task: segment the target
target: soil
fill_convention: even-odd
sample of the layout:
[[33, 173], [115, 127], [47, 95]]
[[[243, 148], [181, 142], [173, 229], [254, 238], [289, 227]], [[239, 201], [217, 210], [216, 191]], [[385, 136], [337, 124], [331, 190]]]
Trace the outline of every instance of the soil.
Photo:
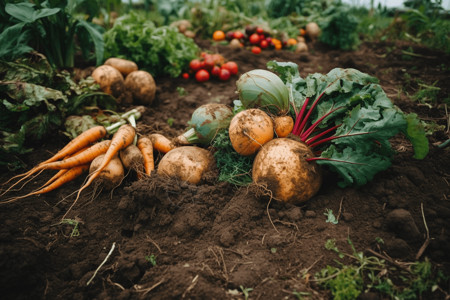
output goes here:
[[[444, 108], [431, 107], [411, 101], [410, 94], [417, 90], [418, 79], [428, 84], [438, 81], [441, 99], [448, 97], [450, 86], [449, 56], [434, 50], [407, 44], [382, 42], [362, 44], [357, 51], [346, 52], [327, 48], [318, 43], [309, 43], [309, 53], [299, 54], [288, 51], [265, 50], [257, 56], [246, 49], [234, 49], [204, 41], [198, 41], [201, 48], [222, 53], [226, 58], [238, 62], [240, 74], [256, 68], [265, 68], [268, 60], [297, 62], [302, 77], [315, 72], [326, 73], [334, 67], [355, 68], [377, 77], [389, 97], [405, 112], [416, 112], [422, 120], [444, 126], [429, 136], [431, 151], [424, 160], [414, 160], [411, 145], [401, 135], [391, 140], [396, 153], [391, 167], [360, 188], [339, 188], [334, 174], [325, 173], [323, 184], [318, 194], [304, 204], [297, 206], [282, 203], [246, 187], [238, 187], [209, 178], [197, 185], [161, 178], [155, 174], [139, 181], [134, 174], [129, 174], [120, 186], [111, 191], [90, 190], [82, 193], [82, 197], [65, 216], [66, 220], [78, 221], [78, 235], [69, 221], [61, 224], [61, 218], [74, 202], [74, 192], [83, 184], [81, 178], [51, 193], [22, 200], [0, 207], [0, 293], [3, 299], [245, 299], [244, 289], [251, 299], [299, 299], [301, 295], [308, 295], [308, 299], [332, 299], [331, 293], [313, 280], [313, 275], [328, 265], [338, 266], [336, 260], [349, 264], [356, 264], [355, 260], [347, 257], [340, 259], [336, 253], [325, 248], [327, 240], [334, 239], [338, 248], [345, 253], [353, 253], [349, 239], [357, 251], [369, 256], [385, 259], [389, 278], [398, 279], [399, 270], [411, 262], [428, 259], [435, 267], [450, 276], [450, 233], [447, 222], [450, 215], [450, 148], [438, 148], [438, 144], [448, 139], [447, 117]], [[138, 131], [142, 134], [158, 132], [172, 138], [183, 132], [193, 111], [202, 104], [213, 102], [231, 105], [236, 96], [235, 76], [229, 81], [212, 80], [202, 83], [185, 79], [156, 78], [157, 90], [155, 99], [138, 122]], [[21, 159], [30, 167], [42, 161], [68, 142], [62, 134], [56, 133]], [[53, 175], [49, 172], [36, 177], [16, 195], [25, 194], [42, 184]], [[424, 299], [445, 299], [449, 292], [448, 282], [441, 282], [437, 292], [424, 294]], [[337, 224], [329, 223], [324, 213], [330, 208], [338, 220]], [[362, 299], [380, 299], [384, 298], [373, 291], [362, 294]], [[0, 182], [4, 182], [20, 172], [2, 172]], [[408, 58], [402, 51], [410, 47], [417, 56]], [[156, 161], [162, 158], [155, 153]]]

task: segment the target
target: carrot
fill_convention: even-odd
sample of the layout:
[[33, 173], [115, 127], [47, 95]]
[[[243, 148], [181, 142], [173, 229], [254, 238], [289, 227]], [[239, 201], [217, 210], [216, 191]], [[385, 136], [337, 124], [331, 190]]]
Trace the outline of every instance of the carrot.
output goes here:
[[[56, 180], [58, 178], [68, 171], [70, 169], [60, 169], [57, 173], [44, 184], [41, 188], [46, 186], [50, 184]], [[87, 149], [88, 149], [88, 147], [84, 147], [86, 148], [81, 149], [74, 153], [65, 157], [64, 159], [66, 159], [75, 156], [79, 154]]]
[[288, 115], [285, 115], [281, 116], [276, 116], [274, 119], [274, 129], [277, 136], [278, 137], [287, 137], [292, 131], [294, 126], [294, 122], [292, 117]]
[[150, 175], [155, 166], [154, 165], [153, 149], [153, 145], [150, 139], [146, 137], [142, 137], [138, 139], [137, 145], [143, 156], [144, 160], [144, 166], [145, 174]]
[[160, 152], [165, 154], [166, 153], [175, 148], [175, 145], [168, 138], [161, 134], [155, 133], [149, 136], [153, 146], [153, 148]]
[[77, 201], [82, 191], [90, 185], [101, 172], [108, 164], [115, 155], [117, 155], [120, 150], [125, 148], [129, 145], [133, 143], [135, 135], [135, 128], [127, 124], [123, 124], [113, 136], [109, 147], [104, 156], [103, 160], [96, 170], [88, 175], [88, 179], [84, 185], [78, 190], [77, 197], [63, 217], [63, 220]]
[[10, 203], [15, 201], [21, 199], [31, 196], [36, 195], [47, 193], [54, 190], [59, 187], [68, 182], [73, 180], [89, 169], [89, 164], [85, 164], [83, 165], [76, 166], [68, 170], [60, 176], [50, 184], [42, 188], [25, 195], [10, 198], [10, 199], [0, 202], [2, 204]]
[[23, 177], [23, 176], [27, 177], [35, 172], [37, 167], [48, 163], [56, 161], [74, 153], [79, 150], [86, 147], [91, 144], [97, 141], [105, 136], [107, 132], [104, 126], [96, 126], [87, 130], [72, 140], [64, 147], [54, 155], [50, 158], [45, 161], [40, 163], [39, 165], [24, 173], [13, 177], [3, 184], [6, 184], [12, 180], [18, 177]]
[[41, 164], [31, 170], [33, 172], [28, 172], [29, 174], [23, 177], [11, 186], [5, 191], [0, 195], [3, 195], [19, 183], [35, 173], [43, 170], [56, 169], [54, 170], [68, 169], [91, 162], [98, 155], [106, 152], [111, 144], [111, 140], [105, 140], [100, 142], [93, 145], [84, 151], [83, 151], [77, 155], [73, 156], [61, 161], [56, 161], [44, 164]]

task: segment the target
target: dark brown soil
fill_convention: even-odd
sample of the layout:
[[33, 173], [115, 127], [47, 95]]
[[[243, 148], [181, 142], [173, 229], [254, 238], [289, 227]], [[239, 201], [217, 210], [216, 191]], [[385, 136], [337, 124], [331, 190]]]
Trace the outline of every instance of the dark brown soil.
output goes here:
[[[311, 280], [314, 274], [327, 265], [336, 265], [337, 254], [324, 248], [327, 239], [335, 239], [339, 249], [352, 254], [347, 238], [352, 241], [356, 250], [371, 256], [378, 254], [388, 259], [387, 266], [392, 267], [405, 263], [427, 259], [450, 276], [450, 231], [447, 223], [450, 217], [450, 162], [449, 147], [441, 149], [434, 145], [448, 139], [448, 127], [429, 136], [432, 150], [424, 160], [415, 160], [410, 146], [401, 135], [391, 141], [397, 152], [392, 167], [376, 176], [372, 182], [360, 188], [338, 188], [333, 174], [325, 173], [323, 185], [318, 194], [302, 206], [285, 205], [252, 190], [209, 179], [196, 186], [153, 176], [138, 182], [132, 173], [112, 192], [86, 191], [65, 218], [79, 221], [79, 236], [70, 236], [74, 226], [60, 223], [61, 218], [73, 203], [75, 195], [83, 180], [79, 179], [49, 194], [26, 199], [0, 207], [0, 295], [5, 299], [245, 299], [241, 287], [251, 289], [249, 299], [297, 299], [293, 292], [309, 292], [309, 299], [330, 299], [332, 294]], [[449, 56], [424, 48], [414, 47], [414, 53], [421, 55], [408, 60], [400, 52], [411, 45], [380, 43], [366, 43], [353, 53], [331, 50], [317, 44], [310, 44], [310, 53], [301, 55], [286, 51], [264, 51], [258, 56], [247, 50], [235, 50], [201, 41], [202, 48], [220, 52], [228, 59], [238, 62], [240, 74], [255, 68], [265, 68], [267, 60], [292, 61], [298, 63], [302, 76], [315, 72], [326, 73], [334, 67], [355, 68], [377, 77], [389, 97], [406, 112], [415, 112], [424, 120], [448, 126], [444, 108], [432, 108], [412, 102], [408, 95], [416, 89], [415, 80], [407, 81], [405, 73], [430, 85], [436, 81], [441, 88], [440, 98], [448, 97], [450, 87]], [[235, 76], [231, 81], [198, 83], [193, 80], [156, 78], [157, 87], [156, 98], [138, 123], [140, 134], [159, 132], [173, 138], [183, 132], [191, 114], [199, 105], [212, 102], [231, 104], [236, 99]], [[55, 134], [22, 159], [31, 167], [42, 161], [68, 142], [62, 135]], [[25, 194], [50, 179], [51, 173], [42, 173], [15, 195]], [[438, 290], [424, 299], [445, 299], [449, 284], [444, 282]], [[326, 223], [325, 209], [331, 209], [338, 218], [338, 224]], [[4, 182], [16, 174], [11, 172], [0, 175], [0, 181]], [[374, 293], [368, 293], [364, 299], [382, 299]], [[430, 243], [423, 248], [429, 230]], [[355, 260], [342, 259], [347, 265]], [[155, 266], [148, 258], [154, 255]]]

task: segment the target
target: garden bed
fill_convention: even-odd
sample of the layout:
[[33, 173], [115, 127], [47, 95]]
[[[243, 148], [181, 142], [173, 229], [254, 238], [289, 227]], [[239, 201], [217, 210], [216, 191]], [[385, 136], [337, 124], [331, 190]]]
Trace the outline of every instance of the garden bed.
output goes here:
[[[431, 150], [425, 159], [415, 161], [410, 143], [400, 135], [392, 140], [393, 147], [397, 152], [390, 168], [380, 173], [369, 183], [359, 188], [339, 188], [334, 174], [325, 171], [323, 186], [317, 195], [301, 206], [283, 204], [253, 190], [210, 179], [197, 186], [153, 176], [138, 182], [133, 174], [126, 177], [122, 185], [111, 192], [85, 192], [66, 218], [78, 222], [78, 233], [73, 236], [74, 224], [60, 224], [61, 218], [73, 202], [75, 191], [82, 185], [82, 178], [51, 193], [2, 206], [0, 211], [1, 293], [4, 299], [244, 299], [247, 293], [250, 299], [316, 299], [331, 298], [330, 290], [322, 287], [314, 279], [314, 274], [329, 265], [337, 266], [335, 259], [347, 265], [358, 264], [356, 260], [347, 256], [341, 259], [336, 252], [325, 248], [326, 240], [333, 240], [340, 251], [353, 254], [349, 240], [357, 251], [367, 256], [385, 260], [385, 266], [399, 271], [387, 271], [387, 276], [395, 281], [410, 262], [429, 260], [433, 266], [450, 275], [450, 235], [447, 224], [450, 213], [449, 191], [450, 149], [434, 146], [448, 138], [442, 129], [429, 136]], [[430, 83], [438, 80], [443, 88], [439, 94], [449, 96], [449, 69], [442, 69], [442, 62], [449, 61], [449, 56], [424, 48], [413, 48], [417, 56], [407, 58], [400, 50], [409, 49], [410, 45], [397, 44], [395, 48], [386, 43], [363, 43], [358, 51], [347, 52], [325, 48], [321, 45], [310, 43], [309, 53], [299, 54], [288, 51], [266, 50], [255, 56], [247, 49], [234, 49], [197, 40], [201, 48], [220, 53], [239, 64], [239, 75], [256, 68], [265, 68], [268, 60], [297, 62], [302, 76], [317, 72], [326, 73], [335, 67], [354, 68], [377, 77], [388, 96], [405, 112], [416, 112], [421, 119], [447, 126], [445, 111], [413, 102], [403, 90], [406, 76]], [[155, 100], [137, 123], [139, 134], [158, 132], [172, 138], [183, 132], [193, 111], [202, 104], [214, 102], [232, 105], [237, 96], [235, 83], [237, 76], [228, 81], [211, 80], [203, 83], [190, 79], [156, 78], [157, 90]], [[53, 137], [34, 147], [34, 151], [22, 157], [27, 166], [35, 165], [62, 147], [68, 140], [56, 132]], [[449, 283], [444, 281], [433, 294], [425, 294], [426, 299], [445, 299]], [[51, 177], [50, 173], [38, 177], [19, 193], [26, 193]], [[331, 210], [337, 218], [337, 225], [327, 221], [326, 210]], [[0, 175], [2, 183], [17, 173], [11, 172]], [[374, 291], [364, 295], [365, 299], [378, 299]]]

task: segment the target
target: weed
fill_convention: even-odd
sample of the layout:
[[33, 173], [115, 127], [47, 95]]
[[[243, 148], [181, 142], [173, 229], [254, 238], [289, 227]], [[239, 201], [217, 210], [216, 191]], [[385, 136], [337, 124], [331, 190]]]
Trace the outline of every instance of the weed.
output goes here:
[[176, 90], [178, 92], [179, 96], [184, 96], [188, 94], [186, 90], [182, 87], [177, 87]]
[[240, 286], [240, 290], [241, 288], [242, 292], [244, 295], [245, 300], [247, 300], [249, 296], [249, 293], [254, 289], [252, 288], [244, 288], [241, 284]]
[[156, 260], [156, 256], [153, 254], [149, 255], [147, 255], [145, 256], [145, 260], [149, 262], [149, 264], [150, 262], [152, 266], [156, 266], [157, 264]]
[[328, 217], [327, 218], [326, 222], [328, 223], [337, 224], [338, 222], [337, 218], [334, 215], [332, 210], [330, 209], [326, 209], [326, 212], [323, 214]]
[[418, 82], [419, 88], [419, 90], [412, 96], [412, 100], [416, 101], [422, 104], [424, 104], [430, 107], [437, 105], [438, 101], [438, 95], [441, 89], [438, 87], [436, 85], [438, 81], [435, 81], [433, 84], [429, 85], [422, 83]]
[[76, 237], [80, 235], [79, 228], [78, 230], [79, 222], [79, 221], [75, 219], [62, 219], [60, 223], [61, 224], [67, 224], [73, 226], [72, 233], [71, 231], [70, 237]]
[[170, 127], [172, 127], [174, 122], [174, 118], [169, 118], [168, 117], [167, 122]]
[[[434, 293], [441, 290], [438, 283], [448, 280], [440, 270], [435, 270], [432, 265], [427, 259], [410, 263], [402, 263], [394, 261], [372, 251], [377, 256], [366, 256], [361, 252], [357, 252], [349, 237], [347, 241], [352, 250], [352, 254], [341, 252], [337, 247], [334, 239], [327, 240], [325, 245], [326, 249], [334, 251], [338, 254], [341, 259], [345, 256], [353, 259], [355, 263], [346, 265], [336, 260], [337, 266], [327, 266], [315, 274], [315, 280], [323, 286], [330, 289], [334, 299], [355, 299], [364, 291], [377, 291], [388, 296], [393, 299], [414, 299], [421, 298], [424, 293]], [[389, 275], [397, 274], [396, 278], [390, 278]], [[390, 262], [393, 266], [388, 266], [386, 262]], [[379, 237], [377, 242], [382, 241]]]
[[292, 293], [293, 295], [297, 297], [297, 299], [301, 300], [305, 298], [302, 297], [307, 297], [307, 299], [310, 295], [311, 297], [311, 293], [307, 292], [298, 292], [294, 290]]

